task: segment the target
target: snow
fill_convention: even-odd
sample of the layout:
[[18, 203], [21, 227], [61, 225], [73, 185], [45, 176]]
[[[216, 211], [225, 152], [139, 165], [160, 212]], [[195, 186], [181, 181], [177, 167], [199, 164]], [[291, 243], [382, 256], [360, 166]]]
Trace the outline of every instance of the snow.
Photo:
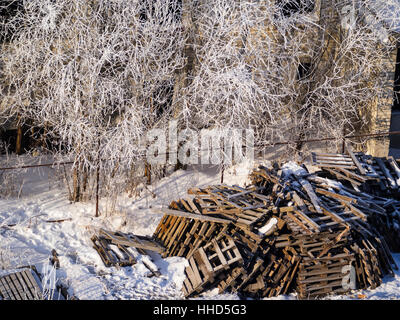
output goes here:
[[275, 218], [270, 219], [267, 223], [268, 224], [266, 224], [258, 230], [259, 234], [264, 234], [266, 233], [277, 224], [278, 220]]
[[[0, 199], [0, 272], [8, 272], [22, 266], [35, 265], [39, 272], [47, 267], [52, 248], [56, 250], [59, 256], [61, 268], [56, 271], [56, 279], [69, 287], [69, 294], [83, 300], [124, 299], [184, 299], [181, 290], [184, 279], [184, 270], [188, 263], [186, 259], [178, 257], [163, 258], [158, 254], [149, 252], [150, 256], [138, 255], [136, 264], [130, 267], [118, 268], [106, 268], [98, 254], [92, 247], [90, 238], [96, 228], [102, 227], [111, 230], [119, 230], [136, 234], [151, 236], [163, 215], [150, 212], [151, 207], [161, 207], [180, 197], [187, 197], [187, 188], [220, 183], [220, 170], [216, 167], [191, 167], [188, 171], [179, 170], [148, 188], [157, 195], [155, 199], [147, 190], [138, 198], [130, 198], [126, 195], [122, 195], [118, 202], [118, 213], [111, 216], [94, 218], [95, 207], [94, 203], [70, 203], [67, 199], [67, 191], [57, 180], [55, 170], [51, 168], [29, 169], [24, 176], [24, 182], [20, 198]], [[242, 185], [249, 183], [248, 175], [253, 168], [253, 163], [242, 163], [226, 170], [224, 174], [224, 183]], [[145, 264], [158, 268], [161, 273], [159, 277], [152, 276]], [[61, 223], [49, 223], [45, 220], [68, 219], [72, 219]], [[105, 200], [100, 202], [100, 213], [106, 205]], [[221, 299], [230, 299], [231, 295], [221, 295]], [[13, 224], [17, 226], [6, 227]]]
[[285, 177], [291, 174], [301, 177], [302, 176], [308, 175], [307, 171], [296, 163], [292, 161], [285, 163], [282, 167], [282, 172], [284, 177]]
[[[59, 257], [61, 268], [56, 270], [55, 278], [69, 288], [68, 293], [84, 300], [145, 299], [184, 299], [181, 289], [185, 278], [184, 270], [188, 263], [186, 259], [178, 257], [171, 257], [164, 259], [157, 253], [149, 252], [149, 256], [137, 254], [137, 263], [131, 267], [106, 268], [92, 245], [90, 238], [96, 228], [103, 228], [116, 231], [130, 232], [140, 235], [152, 235], [162, 216], [151, 212], [149, 208], [165, 206], [172, 200], [187, 196], [187, 188], [220, 183], [220, 170], [215, 167], [192, 167], [185, 171], [179, 170], [148, 188], [157, 195], [154, 199], [149, 191], [145, 191], [139, 198], [130, 198], [126, 195], [121, 195], [117, 207], [119, 213], [108, 216], [103, 215], [99, 218], [94, 217], [95, 207], [94, 203], [70, 203], [67, 199], [67, 191], [55, 178], [54, 168], [42, 168], [36, 171], [31, 168], [24, 177], [24, 183], [21, 199], [0, 199], [0, 275], [7, 273], [21, 266], [36, 265], [38, 272], [47, 267], [51, 250], [55, 248]], [[385, 277], [383, 285], [375, 289], [356, 292], [354, 296], [333, 296], [328, 299], [357, 299], [357, 294], [363, 294], [369, 299], [400, 299], [400, 274], [397, 270], [395, 278]], [[253, 163], [241, 163], [224, 172], [224, 183], [244, 186], [248, 182], [248, 175], [253, 168]], [[219, 294], [214, 288], [193, 299], [235, 300], [240, 298], [235, 294]], [[285, 166], [285, 170], [290, 170], [298, 174], [303, 174], [301, 168], [292, 163]], [[155, 277], [144, 264], [157, 267], [162, 275]], [[294, 294], [272, 298], [282, 300], [289, 300], [298, 298]], [[49, 223], [45, 220], [65, 219], [72, 219], [61, 223]], [[275, 222], [270, 220], [261, 230], [266, 232]], [[400, 253], [394, 256], [400, 267]], [[9, 224], [18, 224], [13, 227], [4, 227]], [[106, 204], [102, 200], [100, 210]]]

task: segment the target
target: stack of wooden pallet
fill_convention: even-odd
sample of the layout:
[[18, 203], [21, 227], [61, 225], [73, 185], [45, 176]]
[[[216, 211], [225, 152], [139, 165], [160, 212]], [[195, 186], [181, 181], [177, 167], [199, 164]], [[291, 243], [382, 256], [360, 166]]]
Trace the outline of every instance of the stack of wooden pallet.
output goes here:
[[[393, 268], [397, 268], [390, 252], [399, 240], [400, 234], [387, 235], [380, 232], [395, 229], [396, 214], [400, 201], [383, 197], [378, 191], [369, 193], [366, 189], [360, 189], [361, 179], [356, 180], [354, 174], [368, 180], [369, 167], [362, 160], [363, 156], [359, 154], [354, 155], [351, 151], [343, 157], [341, 165], [338, 161], [330, 167], [315, 167], [308, 171], [306, 166], [300, 167], [299, 172], [289, 171], [276, 163], [270, 167], [260, 167], [250, 175], [253, 184], [245, 188], [234, 186], [221, 185], [189, 189], [187, 198], [173, 201], [168, 208], [153, 210], [164, 214], [153, 236], [165, 249], [163, 257], [180, 256], [188, 259], [189, 265], [185, 270], [187, 278], [184, 283], [183, 290], [186, 297], [193, 296], [212, 288], [218, 288], [220, 292], [230, 291], [257, 298], [274, 296], [297, 291], [301, 298], [319, 297], [331, 293], [345, 293], [356, 288], [377, 287], [381, 282], [381, 278], [387, 274], [393, 274]], [[365, 184], [368, 188], [380, 188], [375, 176], [373, 183]], [[324, 159], [314, 154], [314, 164]]]
[[360, 152], [354, 154], [349, 147], [346, 154], [333, 154], [311, 153], [311, 164], [320, 169], [317, 176], [333, 179], [341, 183], [340, 192], [341, 193], [355, 199], [362, 211], [368, 215], [369, 221], [383, 236], [392, 251], [400, 252], [400, 168], [398, 162], [392, 157], [373, 157]]
[[400, 168], [398, 163], [392, 156], [386, 157], [374, 157], [360, 152], [356, 153], [352, 152], [351, 148], [346, 147], [347, 154], [311, 153], [311, 164], [319, 168], [332, 177], [350, 186], [357, 191], [364, 191], [374, 195], [386, 197], [393, 197], [398, 198], [400, 189]]

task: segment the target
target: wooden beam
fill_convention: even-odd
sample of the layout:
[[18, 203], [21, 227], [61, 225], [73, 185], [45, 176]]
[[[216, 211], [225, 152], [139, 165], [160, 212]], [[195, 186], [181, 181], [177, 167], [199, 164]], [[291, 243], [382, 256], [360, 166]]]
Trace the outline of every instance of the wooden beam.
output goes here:
[[177, 210], [174, 210], [166, 208], [156, 209], [158, 208], [154, 208], [150, 210], [155, 213], [158, 213], [182, 217], [198, 220], [205, 221], [218, 222], [216, 223], [228, 224], [232, 222], [231, 220], [219, 218], [212, 217], [204, 215], [194, 214]]
[[353, 152], [352, 153], [351, 147], [346, 144], [346, 147], [347, 151], [352, 159], [354, 163], [362, 175], [365, 175], [366, 173], [366, 171], [365, 170], [357, 159]]

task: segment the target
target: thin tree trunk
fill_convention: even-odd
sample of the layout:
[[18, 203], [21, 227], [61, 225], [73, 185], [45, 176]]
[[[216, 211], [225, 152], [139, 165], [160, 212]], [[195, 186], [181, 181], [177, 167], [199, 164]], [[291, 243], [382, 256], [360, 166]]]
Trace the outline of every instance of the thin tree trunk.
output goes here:
[[83, 170], [82, 179], [82, 191], [80, 195], [80, 201], [86, 200], [84, 198], [84, 196], [85, 194], [87, 189], [89, 173], [88, 174], [88, 170]]
[[101, 162], [100, 157], [100, 138], [98, 141], [98, 154], [97, 159], [96, 178], [96, 208], [95, 217], [99, 217], [99, 189], [100, 171], [100, 166]]
[[22, 152], [22, 139], [23, 133], [21, 123], [21, 119], [19, 115], [18, 118], [17, 130], [16, 147], [16, 154], [20, 155]]
[[99, 186], [100, 172], [100, 168], [98, 164], [96, 171], [96, 208], [95, 217], [99, 217]]
[[76, 166], [73, 171], [73, 195], [71, 201], [75, 202], [79, 202], [80, 196], [80, 179], [79, 170], [78, 166]]
[[146, 162], [145, 165], [145, 177], [147, 177], [147, 185], [150, 185], [151, 183], [151, 166], [150, 164]]

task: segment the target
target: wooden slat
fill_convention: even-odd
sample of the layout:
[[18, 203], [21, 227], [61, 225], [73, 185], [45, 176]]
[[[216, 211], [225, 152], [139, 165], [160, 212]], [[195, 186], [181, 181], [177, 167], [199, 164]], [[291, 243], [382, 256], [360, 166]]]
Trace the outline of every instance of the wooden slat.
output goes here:
[[309, 217], [304, 213], [298, 210], [294, 210], [295, 213], [300, 216], [313, 228], [318, 232], [320, 231], [320, 228], [318, 224], [316, 223]]
[[346, 196], [330, 191], [324, 189], [318, 188], [317, 187], [315, 191], [318, 193], [323, 194], [329, 197], [334, 198], [338, 200], [342, 200], [346, 201], [350, 203], [355, 203], [356, 201], [356, 199]]
[[21, 284], [17, 278], [15, 273], [8, 275], [9, 279], [10, 278], [19, 294], [21, 300], [28, 300], [28, 293], [24, 290], [26, 290], [26, 288], [24, 289]]
[[346, 149], [354, 163], [362, 175], [365, 175], [366, 173], [365, 169], [363, 168], [361, 164], [356, 157], [352, 151], [350, 146], [345, 143]]
[[400, 169], [397, 163], [392, 156], [390, 156], [386, 158], [393, 171], [396, 175], [396, 182], [399, 187], [400, 185]]
[[315, 193], [311, 185], [307, 180], [303, 179], [299, 179], [298, 181], [299, 181], [303, 188], [305, 190], [309, 197], [317, 212], [319, 213], [323, 213], [319, 203], [318, 198]]
[[21, 273], [25, 281], [25, 282], [29, 288], [35, 300], [42, 299], [42, 293], [40, 288], [33, 276], [30, 270], [26, 270]]
[[131, 246], [137, 248], [148, 250], [160, 253], [164, 252], [165, 248], [160, 245], [156, 242], [148, 239], [142, 239], [135, 235], [131, 234], [125, 235], [120, 232], [121, 236], [115, 234], [111, 232], [104, 229], [100, 229], [100, 233], [110, 239], [113, 244], [118, 245]]
[[376, 163], [377, 163], [381, 170], [383, 174], [387, 179], [389, 182], [391, 188], [397, 188], [398, 186], [395, 180], [386, 167], [383, 161], [379, 158], [375, 158]]
[[11, 276], [6, 276], [3, 278], [7, 283], [12, 292], [15, 299], [16, 300], [23, 300], [21, 296], [20, 297], [20, 293], [14, 284], [10, 277]]
[[157, 209], [153, 208], [151, 212], [157, 213], [161, 213], [179, 217], [183, 217], [202, 221], [208, 221], [220, 223], [227, 224], [231, 223], [231, 220], [212, 217], [203, 215], [193, 214], [177, 210], [174, 210], [165, 208], [161, 209]]
[[1, 294], [6, 298], [4, 299], [10, 300], [14, 300], [16, 299], [14, 295], [12, 290], [8, 284], [8, 283], [4, 278], [0, 278], [0, 285], [1, 285], [0, 289], [2, 288]]

